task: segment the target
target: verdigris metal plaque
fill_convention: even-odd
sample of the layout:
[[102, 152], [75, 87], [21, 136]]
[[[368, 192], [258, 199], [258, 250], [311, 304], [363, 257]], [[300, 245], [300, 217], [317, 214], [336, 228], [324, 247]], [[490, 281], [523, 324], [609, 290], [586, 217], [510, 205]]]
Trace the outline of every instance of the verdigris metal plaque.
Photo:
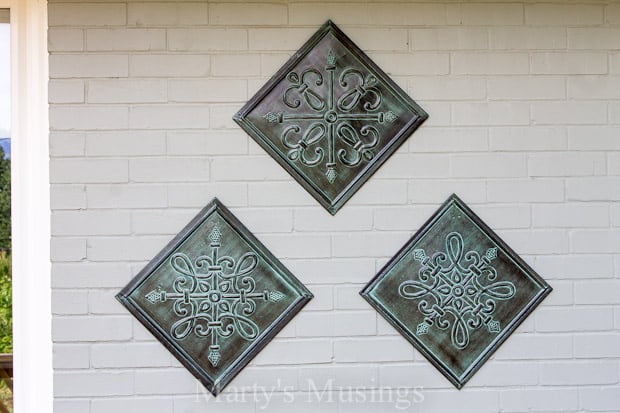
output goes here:
[[464, 385], [519, 325], [553, 289], [464, 204], [456, 195], [452, 195], [443, 205], [403, 247], [361, 292], [362, 296], [458, 388]]
[[216, 396], [234, 377], [288, 322], [313, 296], [218, 200], [214, 199], [117, 295], [117, 299], [191, 372]]
[[234, 117], [235, 121], [284, 168], [323, 206], [334, 215], [428, 116], [423, 110], [332, 22], [328, 20], [303, 46]]

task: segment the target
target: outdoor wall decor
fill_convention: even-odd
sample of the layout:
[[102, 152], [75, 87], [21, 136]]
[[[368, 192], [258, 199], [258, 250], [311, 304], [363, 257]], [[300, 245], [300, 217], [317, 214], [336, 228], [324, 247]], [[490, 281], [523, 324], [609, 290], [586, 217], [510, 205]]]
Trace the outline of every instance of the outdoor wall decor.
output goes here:
[[216, 396], [232, 379], [288, 322], [313, 296], [218, 200], [214, 199], [117, 295], [117, 299], [193, 374]]
[[427, 119], [428, 115], [358, 47], [332, 22], [328, 20], [234, 117], [235, 121], [309, 192], [323, 206], [332, 214], [336, 213], [347, 201], [416, 129]]
[[384, 267], [362, 291], [361, 295], [457, 387], [461, 388], [521, 323], [551, 291], [551, 287], [466, 206], [456, 195], [452, 195], [443, 205]]

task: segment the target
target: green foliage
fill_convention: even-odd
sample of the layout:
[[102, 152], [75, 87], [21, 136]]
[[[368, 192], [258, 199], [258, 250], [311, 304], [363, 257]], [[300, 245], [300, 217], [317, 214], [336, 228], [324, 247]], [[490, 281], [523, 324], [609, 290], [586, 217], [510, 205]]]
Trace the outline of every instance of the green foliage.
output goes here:
[[4, 252], [0, 252], [0, 353], [12, 353], [12, 290], [11, 267], [11, 255]]
[[9, 251], [11, 250], [11, 160], [4, 158], [4, 152], [0, 147], [0, 250]]

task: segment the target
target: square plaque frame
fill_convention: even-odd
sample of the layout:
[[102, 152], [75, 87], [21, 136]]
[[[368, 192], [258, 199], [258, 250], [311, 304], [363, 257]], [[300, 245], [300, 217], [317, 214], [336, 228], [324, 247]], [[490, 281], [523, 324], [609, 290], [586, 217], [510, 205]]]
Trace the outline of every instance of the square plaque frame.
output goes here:
[[240, 126], [305, 189], [333, 216], [427, 118], [428, 114], [410, 97], [331, 21], [327, 21], [239, 111], [233, 118]]
[[187, 226], [154, 257], [116, 297], [214, 396], [218, 395], [225, 387], [314, 296], [219, 200], [215, 198], [192, 219]]
[[365, 287], [359, 294], [374, 308], [459, 390], [464, 385], [553, 289], [504, 242], [461, 200], [453, 194]]

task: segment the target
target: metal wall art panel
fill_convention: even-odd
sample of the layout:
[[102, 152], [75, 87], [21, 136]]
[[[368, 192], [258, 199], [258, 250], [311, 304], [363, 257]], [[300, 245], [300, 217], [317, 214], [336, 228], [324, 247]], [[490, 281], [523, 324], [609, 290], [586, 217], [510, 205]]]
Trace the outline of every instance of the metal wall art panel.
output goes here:
[[303, 46], [234, 117], [235, 121], [283, 167], [323, 206], [334, 215], [428, 116], [423, 110], [332, 22], [328, 21]]
[[313, 296], [218, 200], [214, 199], [117, 295], [117, 299], [191, 372], [216, 396], [233, 378], [288, 322]]
[[462, 387], [521, 323], [553, 289], [464, 204], [456, 195], [452, 195], [443, 205], [385, 266], [363, 290], [360, 294], [458, 388]]

